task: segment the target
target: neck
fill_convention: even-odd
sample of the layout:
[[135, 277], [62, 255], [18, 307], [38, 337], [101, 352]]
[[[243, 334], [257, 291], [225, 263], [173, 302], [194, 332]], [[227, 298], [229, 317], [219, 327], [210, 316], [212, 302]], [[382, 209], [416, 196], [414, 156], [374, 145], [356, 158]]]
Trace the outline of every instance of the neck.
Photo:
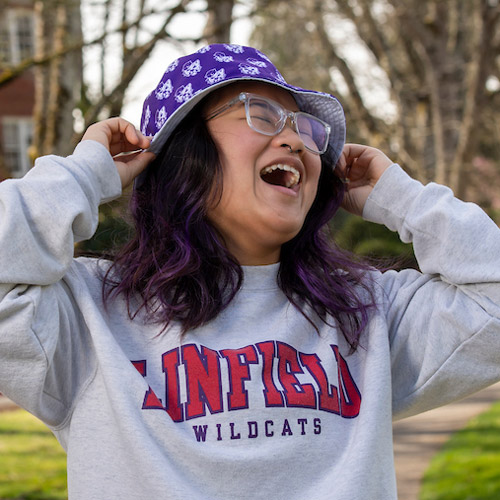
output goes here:
[[250, 244], [242, 245], [238, 245], [232, 242], [229, 245], [226, 241], [226, 245], [229, 251], [242, 266], [256, 266], [273, 264], [280, 261], [280, 257], [281, 247], [277, 247], [268, 248]]

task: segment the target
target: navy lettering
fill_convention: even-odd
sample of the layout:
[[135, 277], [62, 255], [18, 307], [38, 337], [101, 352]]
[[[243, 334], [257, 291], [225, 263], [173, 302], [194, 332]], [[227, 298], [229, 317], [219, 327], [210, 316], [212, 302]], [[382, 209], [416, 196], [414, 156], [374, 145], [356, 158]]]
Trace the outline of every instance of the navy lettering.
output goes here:
[[235, 427], [235, 423], [230, 423], [231, 435], [230, 437], [232, 440], [237, 439], [241, 439], [241, 434], [239, 433], [235, 434], [234, 427]]
[[266, 420], [265, 423], [265, 433], [266, 437], [271, 437], [274, 435], [274, 431], [269, 430], [269, 427], [272, 427], [274, 424], [274, 422], [270, 420]]
[[289, 423], [287, 419], [285, 419], [283, 425], [282, 434], [280, 435], [284, 436], [287, 435], [292, 436], [293, 434]]
[[207, 433], [208, 425], [203, 425], [197, 426], [199, 425], [194, 425], [193, 428], [197, 441], [200, 442], [200, 441], [205, 442]]
[[306, 434], [305, 430], [305, 426], [307, 423], [307, 419], [303, 418], [297, 420], [298, 424], [301, 425], [301, 435], [305, 435]]
[[313, 420], [314, 430], [314, 434], [321, 434], [321, 420], [320, 418], [316, 418]]
[[258, 436], [258, 423], [255, 421], [249, 421], [248, 423], [248, 427], [249, 431], [248, 438], [257, 438]]

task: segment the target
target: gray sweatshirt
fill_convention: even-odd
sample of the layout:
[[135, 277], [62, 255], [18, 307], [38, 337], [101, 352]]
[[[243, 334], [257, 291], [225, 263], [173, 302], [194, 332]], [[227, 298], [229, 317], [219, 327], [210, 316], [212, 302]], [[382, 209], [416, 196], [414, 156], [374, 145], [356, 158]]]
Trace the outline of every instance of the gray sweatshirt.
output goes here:
[[477, 206], [456, 200], [448, 188], [432, 184], [424, 187], [394, 165], [386, 171], [367, 201], [363, 217], [398, 231], [403, 242], [412, 242], [422, 271], [374, 272], [375, 292], [379, 306], [362, 338], [362, 346], [352, 355], [338, 330], [318, 322], [319, 334], [288, 301], [275, 282], [279, 264], [244, 268], [244, 285], [232, 302], [217, 318], [181, 338], [176, 325], [160, 336], [159, 329], [139, 316], [130, 321], [124, 301], [118, 300], [103, 308], [100, 274], [107, 264], [91, 259], [73, 259], [73, 242], [92, 237], [98, 221], [98, 204], [120, 195], [120, 182], [108, 151], [96, 142], [84, 141], [69, 158], [43, 157], [23, 179], [4, 181], [0, 187], [0, 390], [46, 423], [68, 453], [69, 499], [269, 499], [397, 499], [392, 446], [392, 419], [408, 416], [453, 401], [500, 379], [500, 230]]

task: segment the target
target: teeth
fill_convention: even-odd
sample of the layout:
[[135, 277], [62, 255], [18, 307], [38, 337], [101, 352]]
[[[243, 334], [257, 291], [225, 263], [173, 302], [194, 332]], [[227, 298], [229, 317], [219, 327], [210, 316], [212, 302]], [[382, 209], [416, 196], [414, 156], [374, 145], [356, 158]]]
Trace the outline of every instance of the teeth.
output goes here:
[[298, 184], [300, 180], [300, 175], [299, 171], [295, 168], [291, 166], [284, 164], [278, 164], [270, 166], [263, 169], [261, 174], [263, 175], [268, 174], [278, 169], [289, 172], [293, 174], [289, 180], [286, 185], [287, 188], [290, 188]]

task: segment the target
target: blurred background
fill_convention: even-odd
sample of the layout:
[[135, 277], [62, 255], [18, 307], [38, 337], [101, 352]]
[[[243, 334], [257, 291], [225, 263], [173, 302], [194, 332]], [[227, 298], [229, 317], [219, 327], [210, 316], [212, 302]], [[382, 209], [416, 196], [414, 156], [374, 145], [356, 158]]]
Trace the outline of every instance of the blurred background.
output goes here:
[[[0, 180], [25, 175], [36, 157], [47, 154], [69, 155], [86, 127], [97, 120], [120, 114], [138, 126], [143, 99], [156, 86], [169, 62], [210, 42], [248, 43], [264, 51], [292, 84], [333, 93], [344, 104], [348, 126], [348, 141], [367, 143], [380, 148], [421, 182], [435, 181], [450, 186], [458, 197], [479, 203], [496, 221], [500, 221], [500, 9], [498, 0], [94, 0], [2, 0], [0, 7]], [[400, 243], [392, 234], [341, 214], [332, 226], [339, 244], [364, 255], [400, 257], [410, 263], [412, 251]], [[127, 224], [117, 217], [124, 201], [101, 208], [101, 225], [95, 238], [80, 249], [105, 252], [127, 237]]]
[[[459, 198], [478, 203], [500, 224], [500, 0], [44, 0], [0, 0], [0, 180], [24, 176], [38, 156], [47, 154], [70, 155], [88, 124], [118, 114], [139, 126], [142, 103], [172, 60], [211, 42], [251, 44], [269, 56], [291, 84], [333, 93], [341, 100], [347, 116], [347, 141], [366, 143], [382, 149], [413, 176], [425, 183], [434, 181], [450, 186]], [[0, 498], [66, 499], [64, 452], [41, 424], [25, 413], [3, 411], [0, 420]], [[500, 403], [484, 422], [475, 426], [464, 452], [453, 450], [453, 457], [476, 455], [483, 461], [488, 458], [487, 479], [480, 476], [475, 461], [468, 472], [456, 467], [458, 476], [444, 482], [439, 495], [434, 484], [425, 499], [499, 499], [499, 478], [500, 454], [487, 458], [486, 453], [499, 441]], [[330, 224], [336, 243], [363, 256], [384, 257], [401, 266], [415, 265], [411, 247], [400, 243], [395, 233], [340, 212]], [[131, 234], [125, 214], [126, 197], [100, 208], [100, 226], [94, 239], [79, 245], [78, 252], [109, 253]], [[463, 489], [454, 496], [449, 492], [461, 481], [464, 486], [474, 483], [489, 490], [482, 495], [465, 493]], [[480, 447], [480, 438], [486, 436], [487, 446]], [[443, 479], [443, 469], [438, 469], [435, 475]], [[22, 473], [31, 470], [30, 480]]]

